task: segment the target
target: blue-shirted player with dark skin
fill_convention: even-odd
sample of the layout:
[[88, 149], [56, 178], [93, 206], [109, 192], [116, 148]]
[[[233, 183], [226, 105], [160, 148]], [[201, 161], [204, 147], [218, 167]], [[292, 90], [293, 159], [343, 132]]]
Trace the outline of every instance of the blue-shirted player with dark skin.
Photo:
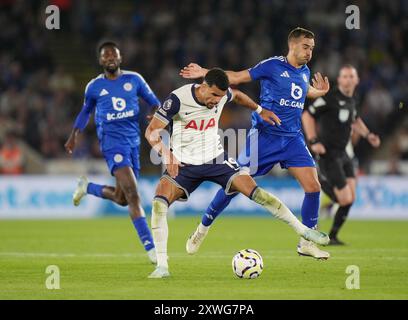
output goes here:
[[[288, 40], [289, 53], [285, 56], [273, 57], [262, 61], [252, 68], [236, 72], [227, 71], [229, 82], [233, 85], [259, 80], [261, 85], [260, 104], [263, 108], [273, 111], [281, 120], [281, 126], [272, 126], [262, 120], [255, 112], [252, 116], [252, 128], [247, 138], [246, 148], [240, 154], [237, 161], [241, 167], [249, 167], [252, 176], [261, 176], [266, 174], [278, 163], [295, 177], [305, 191], [301, 212], [303, 224], [310, 228], [317, 228], [320, 196], [320, 187], [315, 163], [307, 147], [301, 128], [301, 117], [306, 97], [314, 99], [325, 95], [330, 88], [328, 79], [317, 73], [312, 81], [313, 85], [309, 85], [310, 71], [306, 64], [311, 60], [315, 44], [314, 35], [311, 31], [301, 28], [296, 28], [289, 33]], [[215, 218], [226, 208], [235, 195], [227, 195], [221, 188], [211, 203], [196, 230], [188, 240], [186, 246], [187, 252], [191, 254], [197, 252]], [[309, 256], [319, 259], [329, 259], [329, 253], [318, 248], [314, 243], [301, 238], [296, 251], [301, 255]], [[208, 70], [192, 62], [179, 73], [185, 78], [199, 78], [205, 76]], [[251, 136], [258, 132], [258, 142], [255, 146], [251, 146]], [[257, 159], [250, 159], [250, 154], [258, 154]], [[249, 148], [258, 148], [257, 153], [253, 152]]]
[[120, 68], [122, 58], [118, 46], [112, 42], [104, 42], [98, 47], [99, 63], [105, 72], [90, 81], [86, 87], [83, 107], [76, 119], [73, 130], [65, 145], [67, 151], [70, 155], [74, 150], [77, 136], [86, 126], [92, 113], [95, 111], [95, 120], [100, 148], [106, 161], [111, 174], [116, 178], [116, 187], [96, 184], [89, 182], [85, 176], [80, 176], [77, 188], [73, 195], [73, 204], [78, 206], [81, 200], [87, 193], [103, 199], [108, 199], [122, 206], [128, 206], [131, 219], [151, 262], [156, 264], [156, 255], [152, 236], [145, 218], [145, 214], [140, 202], [140, 198], [137, 189], [137, 180], [140, 169], [139, 153], [140, 141], [139, 114], [140, 109], [139, 96], [152, 108], [158, 108], [161, 104], [142, 76], [136, 72], [126, 71]]

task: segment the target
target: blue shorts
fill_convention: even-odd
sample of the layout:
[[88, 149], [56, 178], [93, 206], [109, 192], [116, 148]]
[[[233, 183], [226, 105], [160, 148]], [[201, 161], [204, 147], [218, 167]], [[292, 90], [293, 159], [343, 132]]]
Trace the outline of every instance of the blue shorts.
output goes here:
[[245, 148], [241, 152], [237, 161], [240, 166], [244, 169], [249, 168], [251, 176], [261, 176], [266, 174], [273, 168], [275, 164], [279, 163], [282, 169], [286, 169], [293, 167], [316, 167], [315, 162], [306, 144], [302, 132], [300, 132], [295, 136], [291, 137], [278, 135], [265, 132], [253, 128], [247, 136]]
[[214, 182], [222, 186], [226, 194], [231, 194], [236, 192], [230, 192], [231, 184], [234, 178], [238, 175], [247, 173], [241, 171], [239, 166], [233, 158], [229, 158], [225, 153], [210, 162], [200, 165], [182, 164], [185, 166], [179, 167], [179, 174], [174, 178], [171, 177], [166, 170], [162, 178], [168, 179], [178, 187], [184, 191], [185, 195], [180, 198], [179, 201], [186, 201], [191, 193], [204, 181], [209, 181]]
[[105, 159], [108, 167], [112, 176], [114, 176], [114, 172], [118, 169], [124, 167], [131, 167], [137, 179], [139, 176], [140, 168], [139, 151], [139, 147], [133, 148], [124, 146], [120, 146], [120, 147], [113, 149], [106, 150], [102, 152]]

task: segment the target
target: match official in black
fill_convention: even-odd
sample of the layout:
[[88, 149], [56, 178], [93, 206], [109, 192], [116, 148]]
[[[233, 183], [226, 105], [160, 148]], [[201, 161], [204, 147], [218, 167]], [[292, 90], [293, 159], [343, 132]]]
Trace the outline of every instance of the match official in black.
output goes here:
[[376, 149], [380, 144], [380, 138], [369, 130], [357, 113], [356, 102], [354, 93], [359, 81], [357, 70], [351, 65], [345, 65], [340, 69], [337, 81], [337, 87], [324, 96], [315, 100], [302, 115], [302, 121], [309, 147], [317, 159], [319, 170], [319, 178], [323, 191], [335, 202], [339, 204], [330, 233], [330, 244], [335, 245], [345, 244], [337, 238], [337, 234], [345, 221], [356, 196], [356, 180], [353, 163], [345, 151], [350, 138], [352, 130], [365, 139]]

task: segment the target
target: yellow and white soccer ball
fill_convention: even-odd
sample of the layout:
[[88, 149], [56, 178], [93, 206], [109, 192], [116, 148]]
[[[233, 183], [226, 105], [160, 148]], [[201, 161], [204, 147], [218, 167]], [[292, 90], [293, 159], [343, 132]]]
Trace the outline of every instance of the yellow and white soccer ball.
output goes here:
[[243, 249], [238, 252], [232, 259], [232, 267], [233, 271], [238, 278], [253, 279], [259, 277], [262, 272], [263, 268], [263, 260], [260, 254], [256, 250], [250, 249]]

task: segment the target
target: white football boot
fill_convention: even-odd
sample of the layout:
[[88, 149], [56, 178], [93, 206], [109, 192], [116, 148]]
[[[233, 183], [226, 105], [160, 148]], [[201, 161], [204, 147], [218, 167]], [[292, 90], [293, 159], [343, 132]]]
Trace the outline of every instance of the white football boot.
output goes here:
[[200, 224], [195, 231], [188, 239], [186, 243], [186, 250], [188, 254], [192, 255], [196, 253], [199, 250], [200, 246], [204, 240], [208, 233], [209, 227], [204, 227], [200, 222]]
[[86, 176], [80, 176], [78, 180], [77, 188], [75, 190], [73, 194], [73, 203], [76, 207], [77, 206], [79, 205], [81, 200], [87, 193], [88, 179], [87, 180]]
[[315, 229], [307, 228], [301, 236], [305, 239], [313, 242], [319, 245], [328, 245], [330, 240], [328, 235], [326, 233], [319, 231]]
[[165, 278], [170, 276], [170, 274], [168, 270], [168, 268], [159, 266], [157, 266], [155, 270], [148, 276], [148, 278], [155, 279], [161, 278]]
[[315, 243], [314, 243], [303, 238], [301, 238], [299, 243], [297, 247], [297, 251], [299, 255], [304, 256], [312, 257], [317, 259], [326, 260], [330, 257], [330, 256], [329, 252], [324, 251], [318, 248]]
[[149, 259], [149, 261], [153, 264], [157, 264], [157, 259], [156, 252], [155, 248], [153, 248], [148, 251], [147, 250], [147, 255]]

